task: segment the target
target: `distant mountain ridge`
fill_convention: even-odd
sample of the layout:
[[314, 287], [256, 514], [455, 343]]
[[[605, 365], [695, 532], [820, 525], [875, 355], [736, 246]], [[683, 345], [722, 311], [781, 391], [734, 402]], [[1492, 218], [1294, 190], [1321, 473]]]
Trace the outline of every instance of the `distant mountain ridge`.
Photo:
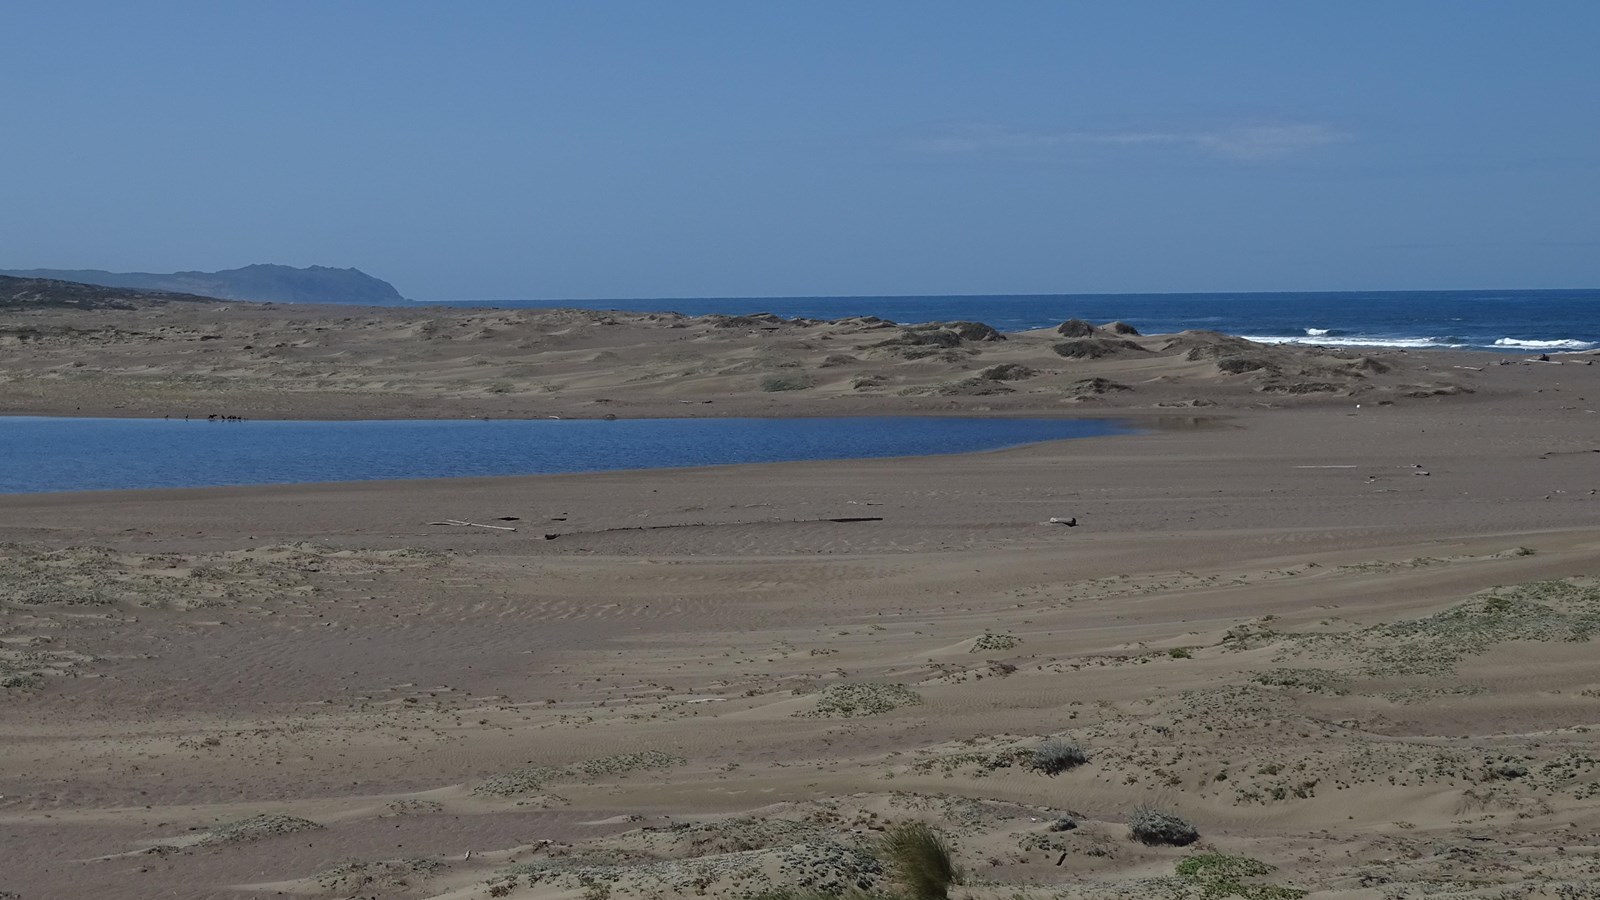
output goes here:
[[191, 294], [230, 300], [268, 302], [368, 305], [396, 305], [408, 302], [391, 284], [353, 268], [314, 266], [303, 268], [272, 264], [255, 264], [239, 268], [212, 272], [190, 271], [171, 273], [120, 273], [101, 270], [0, 270], [0, 275], [73, 282], [110, 287]]

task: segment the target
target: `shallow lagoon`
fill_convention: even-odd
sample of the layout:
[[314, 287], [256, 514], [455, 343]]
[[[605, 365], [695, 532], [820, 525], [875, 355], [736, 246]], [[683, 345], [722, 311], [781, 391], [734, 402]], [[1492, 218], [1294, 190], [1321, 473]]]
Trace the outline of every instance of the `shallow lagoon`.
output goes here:
[[578, 420], [221, 421], [92, 418], [0, 417], [0, 493], [12, 493], [473, 476], [497, 476], [790, 461], [888, 457], [975, 452], [1053, 440], [1130, 433], [1133, 427], [1115, 420], [1005, 418], [907, 417]]

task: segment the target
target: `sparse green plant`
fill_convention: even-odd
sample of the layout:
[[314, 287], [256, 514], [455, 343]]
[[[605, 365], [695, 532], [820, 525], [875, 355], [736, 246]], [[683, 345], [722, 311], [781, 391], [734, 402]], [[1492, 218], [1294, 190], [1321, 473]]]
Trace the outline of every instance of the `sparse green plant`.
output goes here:
[[1029, 761], [1030, 768], [1050, 776], [1054, 776], [1075, 767], [1089, 763], [1090, 754], [1077, 743], [1051, 738], [1044, 741], [1035, 749]]
[[1249, 884], [1242, 879], [1263, 877], [1274, 871], [1274, 867], [1254, 859], [1212, 852], [1197, 854], [1180, 861], [1175, 870], [1177, 877], [1197, 887], [1200, 892], [1200, 900], [1219, 900], [1230, 897], [1240, 897], [1246, 900], [1298, 900], [1308, 893], [1303, 890], [1273, 885]]
[[948, 900], [950, 886], [959, 880], [959, 873], [953, 861], [949, 847], [941, 835], [927, 823], [909, 820], [891, 827], [881, 842], [880, 854], [901, 886], [907, 900]]
[[1168, 650], [1169, 657], [1175, 659], [1193, 659], [1193, 654], [1190, 649], [1182, 647], [1173, 647]]

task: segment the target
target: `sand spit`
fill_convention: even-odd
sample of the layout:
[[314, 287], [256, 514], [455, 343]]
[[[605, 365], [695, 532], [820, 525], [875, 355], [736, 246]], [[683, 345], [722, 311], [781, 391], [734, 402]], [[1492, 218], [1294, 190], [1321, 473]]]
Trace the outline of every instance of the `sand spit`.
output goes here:
[[1262, 345], [1210, 332], [1141, 336], [1122, 323], [1004, 334], [976, 321], [901, 325], [868, 316], [830, 321], [758, 316], [689, 316], [577, 310], [376, 309], [242, 303], [204, 304], [143, 301], [102, 309], [7, 307], [0, 323], [0, 410], [10, 413], [277, 418], [818, 415], [898, 412], [1071, 413], [1106, 408], [1268, 407], [1412, 401], [1506, 389], [1512, 376], [1493, 371], [1491, 355]]
[[[1004, 336], [962, 323], [907, 329], [864, 320], [832, 324], [591, 314], [338, 310], [356, 325], [335, 331], [325, 310], [234, 308], [73, 312], [84, 333], [1, 339], [12, 407], [42, 372], [38, 411], [101, 394], [117, 414], [232, 397], [251, 415], [458, 414], [461, 408], [623, 413], [1049, 411], [1095, 408], [1208, 416], [1193, 426], [961, 456], [539, 477], [0, 497], [0, 897], [755, 898], [786, 890], [883, 895], [904, 883], [884, 838], [907, 821], [932, 825], [964, 874], [954, 898], [1583, 898], [1600, 896], [1600, 453], [1591, 365], [1455, 363], [1453, 354], [1356, 355], [1247, 345], [1216, 335], [1145, 336], [1094, 327]], [[526, 383], [560, 385], [523, 394], [473, 394], [477, 368], [510, 371], [513, 341], [529, 342]], [[293, 315], [303, 343], [267, 362], [250, 357], [261, 333], [283, 336]], [[701, 375], [641, 378], [670, 353], [700, 353]], [[543, 525], [514, 532], [429, 525], [510, 517]], [[190, 387], [209, 345], [237, 346]], [[809, 386], [762, 392], [761, 379], [796, 376]], [[484, 367], [453, 354], [502, 343]], [[371, 389], [340, 379], [375, 365]], [[7, 316], [41, 327], [60, 311]]]

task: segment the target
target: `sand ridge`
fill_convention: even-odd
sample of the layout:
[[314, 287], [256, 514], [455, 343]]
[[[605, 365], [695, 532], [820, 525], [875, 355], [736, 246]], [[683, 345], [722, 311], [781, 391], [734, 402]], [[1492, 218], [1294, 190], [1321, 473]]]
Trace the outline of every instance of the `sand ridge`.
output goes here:
[[[1296, 406], [1352, 402], [1387, 403], [1518, 389], [1526, 374], [1500, 371], [1502, 361], [1523, 369], [1528, 359], [1489, 354], [1266, 346], [1210, 332], [1147, 336], [1089, 324], [1009, 334], [972, 322], [901, 324], [871, 317], [827, 321], [771, 316], [709, 316], [568, 310], [403, 309], [130, 301], [120, 309], [5, 308], [0, 335], [0, 408], [9, 413], [276, 418], [537, 417], [800, 415], [949, 412], [1080, 414], [1102, 408], [1168, 409]], [[1593, 354], [1566, 354], [1553, 362], [1591, 364]]]

